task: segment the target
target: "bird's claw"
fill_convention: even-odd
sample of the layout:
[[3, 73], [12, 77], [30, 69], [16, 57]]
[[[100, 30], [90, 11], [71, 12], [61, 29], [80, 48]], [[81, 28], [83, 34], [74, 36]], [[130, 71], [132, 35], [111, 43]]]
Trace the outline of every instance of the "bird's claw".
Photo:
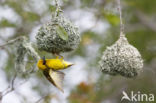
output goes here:
[[62, 55], [54, 53], [56, 54], [54, 54], [56, 57], [56, 59], [59, 59], [63, 60], [64, 58]]

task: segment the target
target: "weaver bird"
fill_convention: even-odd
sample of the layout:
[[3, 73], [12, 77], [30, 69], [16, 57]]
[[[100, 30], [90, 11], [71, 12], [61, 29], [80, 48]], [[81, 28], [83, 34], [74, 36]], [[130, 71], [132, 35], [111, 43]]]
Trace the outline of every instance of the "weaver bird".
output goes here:
[[67, 68], [73, 65], [74, 64], [63, 60], [63, 58], [59, 59], [60, 58], [52, 59], [45, 59], [45, 57], [44, 57], [38, 61], [37, 65], [39, 69], [43, 71], [44, 76], [56, 87], [63, 92], [62, 86], [64, 77], [65, 74], [62, 72], [58, 70], [62, 70]]

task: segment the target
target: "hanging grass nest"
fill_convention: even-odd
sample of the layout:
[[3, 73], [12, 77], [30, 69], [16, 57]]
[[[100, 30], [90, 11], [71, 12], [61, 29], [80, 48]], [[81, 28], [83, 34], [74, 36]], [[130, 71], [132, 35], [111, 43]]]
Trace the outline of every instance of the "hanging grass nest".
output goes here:
[[135, 77], [142, 71], [143, 65], [143, 60], [139, 52], [136, 48], [129, 44], [125, 35], [121, 34], [120, 38], [116, 41], [116, 43], [109, 47], [107, 47], [103, 54], [103, 55], [99, 63], [101, 68], [102, 72], [105, 73], [112, 75], [117, 75], [119, 74], [125, 77], [129, 77], [130, 78]]
[[[25, 59], [29, 56], [31, 56], [33, 58], [34, 62], [37, 62], [40, 58], [40, 57], [37, 52], [36, 52], [32, 46], [31, 42], [28, 41], [28, 38], [27, 38], [23, 36], [20, 37], [20, 38], [15, 45], [16, 45], [16, 54], [15, 67], [16, 71], [23, 74], [27, 72], [28, 68], [25, 68], [27, 64], [28, 61], [29, 63], [28, 59], [27, 62], [23, 59]], [[34, 63], [34, 67], [33, 65], [30, 71], [34, 70], [35, 66], [36, 68], [36, 63]]]
[[61, 52], [68, 52], [73, 50], [76, 49], [80, 42], [80, 37], [79, 33], [78, 28], [74, 25], [68, 20], [63, 16], [62, 15], [58, 15], [58, 16], [52, 18], [52, 20], [46, 24], [43, 25], [39, 30], [38, 34], [36, 36], [38, 49], [41, 50], [46, 51], [52, 53], [57, 53], [57, 54]]

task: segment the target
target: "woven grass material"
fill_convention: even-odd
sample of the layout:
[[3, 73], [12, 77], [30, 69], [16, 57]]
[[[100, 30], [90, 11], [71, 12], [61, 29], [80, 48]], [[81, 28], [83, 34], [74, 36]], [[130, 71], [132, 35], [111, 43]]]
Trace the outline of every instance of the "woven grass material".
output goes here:
[[[38, 34], [36, 36], [38, 49], [41, 50], [46, 51], [52, 53], [57, 53], [57, 54], [61, 52], [68, 52], [73, 50], [76, 49], [80, 42], [80, 38], [78, 28], [74, 25], [68, 20], [62, 16], [60, 16], [52, 18], [52, 21], [47, 23], [48, 24], [44, 24], [39, 30]], [[57, 32], [56, 28], [58, 25], [64, 29], [68, 35], [68, 39], [66, 40], [62, 39]]]
[[[34, 62], [37, 62], [40, 58], [40, 57], [33, 47], [32, 46], [31, 42], [29, 42], [27, 38], [23, 36], [23, 38], [22, 36], [18, 42], [17, 40], [16, 47], [16, 55], [15, 66], [15, 70], [16, 68], [17, 72], [22, 73], [28, 72], [27, 71], [28, 68], [25, 68], [28, 61], [27, 62], [23, 60], [27, 57], [30, 56], [33, 58]], [[36, 66], [36, 63], [34, 63], [35, 65], [32, 66], [32, 68], [33, 70]]]
[[135, 77], [142, 71], [143, 65], [143, 60], [138, 50], [134, 47], [128, 43], [127, 39], [123, 34], [116, 42], [116, 43], [111, 46], [106, 48], [106, 49], [103, 53], [103, 55], [99, 63], [101, 68], [102, 72], [105, 73], [112, 75], [121, 75], [125, 77], [129, 77], [130, 78]]

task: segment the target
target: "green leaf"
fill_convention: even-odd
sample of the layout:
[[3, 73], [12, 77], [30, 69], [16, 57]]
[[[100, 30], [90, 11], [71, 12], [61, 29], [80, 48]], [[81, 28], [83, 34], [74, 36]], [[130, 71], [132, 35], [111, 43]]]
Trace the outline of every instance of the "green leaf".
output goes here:
[[107, 14], [106, 13], [105, 18], [111, 25], [118, 25], [120, 22], [120, 20], [118, 16], [116, 15], [111, 14]]
[[57, 11], [56, 10], [56, 7], [50, 4], [48, 6], [50, 11], [53, 12]]
[[15, 27], [16, 25], [12, 23], [5, 19], [2, 19], [0, 22], [0, 27]]
[[56, 25], [56, 31], [60, 38], [66, 41], [68, 40], [68, 34], [65, 30], [64, 28], [59, 25]]
[[41, 18], [40, 17], [37, 13], [31, 12], [22, 12], [22, 17], [23, 15], [24, 20], [27, 20], [32, 22], [37, 21]]
[[92, 7], [95, 1], [93, 0], [81, 0], [82, 5], [80, 6], [83, 7], [83, 8], [87, 6], [88, 7]]

